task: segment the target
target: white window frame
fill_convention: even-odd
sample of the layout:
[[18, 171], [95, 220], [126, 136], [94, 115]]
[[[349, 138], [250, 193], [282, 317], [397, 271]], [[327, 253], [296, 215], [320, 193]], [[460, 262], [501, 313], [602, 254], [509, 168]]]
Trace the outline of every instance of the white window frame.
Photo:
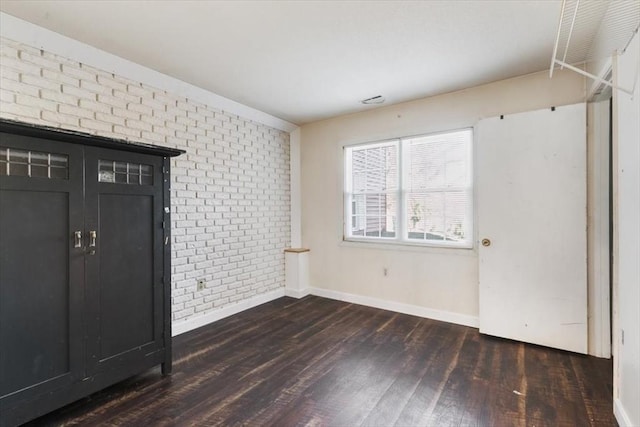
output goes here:
[[[474, 195], [473, 154], [474, 136], [472, 127], [398, 138], [381, 141], [346, 145], [342, 148], [344, 161], [343, 170], [344, 174], [343, 205], [343, 241], [362, 242], [384, 244], [398, 244], [412, 246], [466, 249], [473, 249], [474, 243]], [[466, 191], [468, 198], [467, 209], [465, 213], [464, 230], [465, 239], [460, 241], [409, 239], [406, 216], [408, 200], [406, 186], [409, 172], [408, 163], [408, 151], [406, 147], [406, 141], [442, 134], [456, 133], [468, 131], [470, 140], [467, 154], [469, 181], [467, 187], [444, 188], [427, 190], [424, 192]], [[353, 195], [351, 191], [353, 187], [351, 170], [353, 149], [362, 147], [371, 148], [394, 145], [397, 147], [398, 177], [397, 188], [395, 192], [397, 203], [395, 237], [355, 236], [351, 235], [351, 228]]]

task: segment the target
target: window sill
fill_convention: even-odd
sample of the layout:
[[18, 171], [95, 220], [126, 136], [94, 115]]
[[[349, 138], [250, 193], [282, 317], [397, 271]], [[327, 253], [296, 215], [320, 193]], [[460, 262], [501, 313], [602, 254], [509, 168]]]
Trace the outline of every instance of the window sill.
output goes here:
[[418, 252], [438, 254], [462, 256], [478, 256], [475, 247], [447, 246], [420, 244], [413, 244], [408, 242], [388, 241], [376, 241], [353, 239], [344, 239], [339, 242], [339, 246], [344, 247], [379, 250], [396, 251]]

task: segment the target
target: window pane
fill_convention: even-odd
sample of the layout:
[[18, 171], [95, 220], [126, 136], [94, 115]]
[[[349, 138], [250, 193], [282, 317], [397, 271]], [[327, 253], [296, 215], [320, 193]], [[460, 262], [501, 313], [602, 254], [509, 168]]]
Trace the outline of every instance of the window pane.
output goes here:
[[445, 215], [446, 220], [445, 227], [445, 236], [447, 240], [457, 241], [464, 240], [471, 237], [465, 235], [465, 219], [469, 210], [470, 197], [469, 197], [467, 192], [458, 191], [456, 192], [449, 192], [445, 193], [445, 204], [446, 208]]
[[407, 195], [407, 225], [408, 237], [411, 239], [424, 239], [425, 229], [425, 215], [426, 211], [425, 206], [425, 197], [420, 194], [416, 194], [412, 193]]
[[382, 146], [378, 144], [349, 148], [351, 155], [351, 163], [349, 166], [351, 173], [351, 191], [355, 194], [364, 192], [373, 193], [378, 193], [388, 191], [396, 191], [398, 183], [398, 149], [396, 144]]
[[403, 140], [407, 168], [406, 174], [407, 192], [404, 217], [407, 227], [407, 236], [408, 240], [432, 241], [468, 241], [471, 237], [466, 235], [469, 229], [471, 196], [471, 130], [458, 131]]
[[118, 173], [122, 173], [126, 175], [127, 171], [127, 163], [125, 162], [119, 162], [115, 161], [114, 164], [115, 172]]
[[48, 167], [45, 165], [31, 165], [31, 172], [30, 176], [33, 177], [39, 177], [48, 178]]
[[129, 173], [128, 177], [129, 181], [128, 183], [131, 184], [140, 184], [140, 175], [139, 175], [137, 170], [133, 170], [133, 171]]
[[4, 147], [0, 147], [0, 175], [8, 175], [7, 166], [7, 149]]
[[409, 239], [430, 240], [464, 241], [470, 237], [465, 235], [467, 227], [465, 223], [471, 203], [469, 191], [450, 191], [452, 192], [412, 193], [407, 196], [407, 226]]
[[371, 216], [380, 216], [381, 212], [381, 205], [380, 207], [381, 199], [381, 194], [368, 194], [365, 196], [366, 210], [366, 215]]
[[10, 148], [8, 151], [8, 161], [12, 164], [16, 163], [23, 164], [28, 164], [28, 162], [29, 152], [27, 151], [16, 149]]
[[397, 204], [397, 198], [395, 194], [379, 193], [378, 194], [356, 195], [352, 197], [351, 204], [351, 213], [349, 225], [349, 235], [354, 236], [378, 238], [381, 237], [395, 237]]
[[68, 170], [67, 168], [59, 167], [51, 167], [50, 172], [50, 177], [53, 179], [68, 179]]
[[115, 176], [115, 182], [117, 183], [121, 183], [126, 184], [127, 182], [127, 174], [125, 173], [117, 173], [116, 171]]
[[23, 163], [15, 163], [11, 162], [8, 166], [8, 175], [15, 176], [29, 176], [28, 169], [28, 165]]
[[[30, 159], [30, 163], [33, 165], [48, 165], [48, 161], [49, 157], [47, 153], [35, 152], [31, 152]], [[47, 176], [46, 173], [45, 176]]]
[[353, 188], [353, 192], [356, 193], [361, 193], [366, 191], [366, 171], [362, 170], [357, 172], [354, 171], [352, 175]]
[[351, 213], [354, 215], [364, 215], [365, 213], [365, 195], [354, 195], [352, 198], [352, 209]]
[[364, 216], [354, 216], [353, 219], [352, 224], [351, 235], [354, 236], [364, 236], [365, 224], [365, 220]]
[[349, 215], [347, 231], [349, 236], [375, 238], [392, 238], [396, 236], [396, 223], [398, 179], [398, 141], [384, 143], [379, 143], [346, 148], [347, 156], [350, 160], [346, 172], [348, 186], [347, 192], [351, 193], [349, 205], [347, 211]]
[[409, 168], [408, 181], [408, 190], [413, 191], [417, 191], [422, 189], [444, 187], [444, 167], [446, 151], [446, 146], [436, 141], [430, 141], [423, 139], [418, 140], [413, 140], [408, 143]]
[[444, 210], [445, 206], [444, 202], [445, 200], [443, 193], [426, 193], [424, 197], [425, 205], [424, 225], [425, 239], [428, 240], [444, 240], [444, 236], [443, 236], [445, 220]]
[[[62, 154], [42, 152], [26, 150], [8, 147], [0, 147], [0, 175], [19, 176], [42, 178], [67, 179], [68, 173], [68, 156]], [[56, 168], [61, 170], [57, 173], [52, 173], [51, 158], [56, 160]]]
[[99, 170], [98, 177], [98, 182], [138, 185], [153, 185], [153, 167], [148, 165], [107, 160], [100, 159], [98, 165]]
[[433, 135], [405, 140], [409, 168], [407, 176], [408, 191], [416, 191], [428, 189], [463, 187], [470, 185], [470, 160], [471, 130], [465, 130], [456, 132]]
[[396, 198], [395, 194], [379, 194], [375, 195], [367, 195], [366, 200], [366, 212], [365, 235], [368, 237], [395, 237], [396, 221]]
[[67, 168], [68, 166], [68, 157], [64, 155], [56, 154], [50, 154], [50, 162], [51, 166]]

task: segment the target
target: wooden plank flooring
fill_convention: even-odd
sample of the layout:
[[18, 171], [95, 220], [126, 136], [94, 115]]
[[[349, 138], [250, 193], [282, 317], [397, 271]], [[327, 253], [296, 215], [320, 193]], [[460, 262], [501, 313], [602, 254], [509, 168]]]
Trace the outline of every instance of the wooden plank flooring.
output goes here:
[[282, 298], [174, 338], [174, 374], [163, 378], [158, 367], [33, 421], [30, 425], [184, 426], [230, 425], [234, 426], [521, 426], [616, 426], [612, 411], [612, 365], [610, 361], [480, 335], [476, 329], [310, 296], [300, 300]]

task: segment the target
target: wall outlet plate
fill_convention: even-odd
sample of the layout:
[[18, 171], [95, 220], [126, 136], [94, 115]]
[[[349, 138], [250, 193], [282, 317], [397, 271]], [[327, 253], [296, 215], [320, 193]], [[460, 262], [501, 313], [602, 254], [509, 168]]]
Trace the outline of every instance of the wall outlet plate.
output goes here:
[[201, 279], [197, 281], [197, 291], [201, 291], [201, 290], [205, 289], [206, 285], [205, 280], [203, 279]]

